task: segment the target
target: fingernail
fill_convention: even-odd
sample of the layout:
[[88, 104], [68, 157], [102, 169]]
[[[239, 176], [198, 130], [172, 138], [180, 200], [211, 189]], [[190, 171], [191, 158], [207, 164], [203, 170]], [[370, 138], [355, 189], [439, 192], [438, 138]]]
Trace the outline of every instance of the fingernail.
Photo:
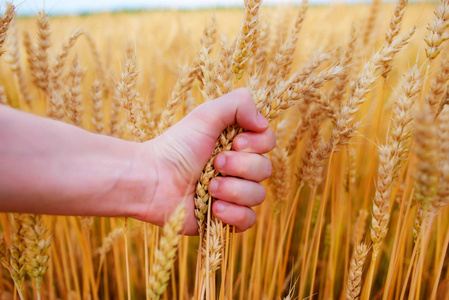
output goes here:
[[215, 179], [211, 181], [208, 187], [208, 190], [213, 193], [217, 191], [219, 186], [219, 184], [218, 180]]
[[226, 158], [224, 154], [220, 154], [216, 156], [214, 160], [214, 164], [216, 168], [220, 168], [224, 167], [224, 166], [226, 162]]
[[262, 127], [268, 127], [269, 124], [266, 118], [259, 112], [258, 111], [257, 120], [258, 124]]
[[249, 144], [247, 139], [243, 137], [239, 137], [236, 142], [236, 145], [239, 150], [242, 150], [248, 147], [248, 143]]
[[219, 213], [221, 213], [225, 211], [227, 205], [222, 201], [217, 201], [219, 202], [215, 202], [215, 211]]

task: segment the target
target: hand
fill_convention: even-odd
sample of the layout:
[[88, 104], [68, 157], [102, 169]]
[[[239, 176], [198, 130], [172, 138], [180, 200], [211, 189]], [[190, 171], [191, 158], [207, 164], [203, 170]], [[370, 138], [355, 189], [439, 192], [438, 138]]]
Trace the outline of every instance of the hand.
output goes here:
[[201, 105], [159, 137], [144, 144], [140, 158], [151, 161], [151, 176], [157, 175], [155, 189], [148, 190], [142, 199], [135, 217], [141, 220], [162, 226], [173, 211], [182, 201], [186, 200], [186, 218], [183, 230], [184, 234], [193, 235], [198, 233], [198, 227], [194, 212], [194, 204], [193, 200], [197, 181], [213, 150], [216, 140], [225, 128], [236, 123], [246, 130], [235, 138], [233, 145], [234, 151], [225, 151], [217, 155], [214, 161], [215, 169], [228, 176], [213, 179], [209, 185], [209, 190], [212, 196], [218, 199], [213, 206], [213, 213], [225, 223], [236, 226], [238, 231], [244, 231], [253, 226], [256, 220], [256, 213], [250, 208], [262, 203], [266, 195], [265, 187], [259, 183], [271, 176], [271, 163], [269, 159], [261, 155], [273, 149], [275, 145], [275, 134], [269, 127], [268, 121], [259, 113], [249, 92], [245, 89], [238, 89], [220, 98]]

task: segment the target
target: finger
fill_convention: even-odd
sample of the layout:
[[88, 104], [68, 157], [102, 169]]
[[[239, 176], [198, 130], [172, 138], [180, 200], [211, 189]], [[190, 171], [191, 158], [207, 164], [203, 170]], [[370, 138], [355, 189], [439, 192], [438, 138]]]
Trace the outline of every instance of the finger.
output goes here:
[[274, 133], [272, 129], [268, 129], [262, 133], [246, 132], [242, 133], [238, 135], [234, 140], [233, 145], [233, 150], [240, 151], [256, 153], [266, 153], [272, 150], [275, 146], [276, 142], [276, 138]]
[[262, 181], [270, 177], [272, 168], [271, 163], [269, 159], [259, 154], [241, 152], [231, 151], [223, 151], [216, 156], [214, 160], [214, 166], [220, 173], [231, 176], [238, 177], [258, 182]]
[[243, 232], [250, 228], [255, 224], [256, 220], [256, 213], [252, 209], [245, 206], [242, 206], [224, 201], [218, 200], [214, 202], [212, 209], [214, 213], [222, 222], [235, 226], [238, 230]]
[[259, 205], [263, 202], [266, 196], [266, 192], [263, 185], [252, 181], [231, 177], [217, 177], [211, 181], [208, 187], [209, 191], [213, 197], [219, 199], [229, 202], [250, 207], [254, 206]]
[[267, 120], [259, 113], [255, 105], [255, 103], [248, 89], [240, 88], [217, 99], [205, 103], [192, 112], [193, 115], [206, 121], [214, 131], [213, 134], [217, 136], [222, 133], [225, 128], [236, 123], [241, 127], [247, 130], [257, 132], [263, 132], [268, 128], [269, 124]]

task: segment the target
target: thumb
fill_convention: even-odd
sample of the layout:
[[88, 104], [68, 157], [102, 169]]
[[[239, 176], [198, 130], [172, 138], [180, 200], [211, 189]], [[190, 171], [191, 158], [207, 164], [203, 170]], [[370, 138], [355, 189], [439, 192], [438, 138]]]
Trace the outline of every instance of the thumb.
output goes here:
[[264, 132], [270, 125], [264, 116], [260, 114], [249, 91], [244, 88], [240, 88], [217, 99], [208, 102], [200, 106], [191, 113], [197, 118], [201, 118], [209, 124], [210, 128], [217, 137], [224, 131], [224, 129], [231, 125], [237, 124], [244, 129], [255, 132]]

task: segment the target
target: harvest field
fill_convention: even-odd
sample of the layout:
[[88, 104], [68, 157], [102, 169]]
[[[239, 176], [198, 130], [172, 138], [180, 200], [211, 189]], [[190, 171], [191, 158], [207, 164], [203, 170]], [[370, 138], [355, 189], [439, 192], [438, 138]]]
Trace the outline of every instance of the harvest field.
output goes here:
[[[140, 142], [156, 137], [199, 104], [240, 87], [248, 87], [261, 113], [268, 118], [277, 135], [277, 146], [269, 155], [273, 164], [272, 177], [264, 182], [269, 196], [257, 209], [258, 221], [248, 232], [232, 234], [233, 228], [218, 221], [207, 208], [213, 198], [207, 193], [207, 184], [216, 173], [209, 164], [199, 179], [194, 200], [201, 236], [187, 237], [177, 235], [185, 211], [180, 205], [163, 229], [131, 219], [0, 214], [0, 260], [2, 264], [0, 283], [0, 299], [359, 299], [449, 299], [449, 123], [449, 24], [449, 2], [408, 3], [404, 0], [384, 5], [378, 0], [366, 5], [293, 6], [267, 7], [254, 0], [246, 0], [241, 9], [216, 9], [196, 11], [162, 11], [51, 17], [42, 12], [31, 18], [14, 18], [14, 9], [9, 5], [0, 22], [0, 101], [15, 108], [71, 123], [90, 131]], [[217, 142], [214, 154], [229, 148], [239, 128], [231, 125]]]

